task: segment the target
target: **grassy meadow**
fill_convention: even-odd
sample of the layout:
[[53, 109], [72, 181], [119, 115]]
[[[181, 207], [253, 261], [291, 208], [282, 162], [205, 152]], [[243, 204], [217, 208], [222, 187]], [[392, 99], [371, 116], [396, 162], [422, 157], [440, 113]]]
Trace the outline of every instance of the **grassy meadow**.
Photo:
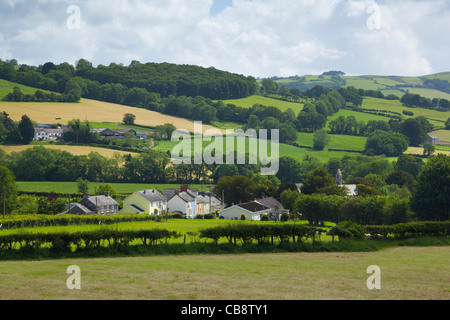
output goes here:
[[[74, 194], [78, 193], [77, 182], [27, 182], [17, 181], [16, 183], [19, 191], [24, 192], [37, 192], [52, 193], [52, 192], [64, 194]], [[157, 189], [162, 192], [166, 189], [175, 188], [179, 188], [180, 184], [139, 184], [109, 183], [121, 194], [130, 194], [136, 191], [141, 190]], [[89, 182], [89, 192], [94, 194], [102, 183], [94, 182]], [[195, 185], [193, 184], [189, 186], [200, 191], [209, 191], [211, 185]]]
[[281, 111], [285, 111], [290, 108], [297, 114], [304, 108], [304, 104], [300, 103], [289, 102], [275, 99], [265, 97], [257, 95], [254, 95], [249, 97], [241, 99], [233, 100], [222, 100], [226, 104], [233, 104], [240, 107], [246, 108], [250, 108], [256, 104], [260, 104], [266, 106], [271, 106], [279, 108]]
[[[212, 255], [190, 255], [81, 259], [71, 258], [62, 260], [42, 261], [12, 261], [0, 262], [0, 299], [5, 300], [206, 300], [260, 300], [264, 301], [287, 300], [450, 300], [450, 270], [448, 264], [450, 253], [449, 247], [413, 247], [403, 246], [373, 252], [353, 253], [283, 253]], [[79, 265], [81, 272], [81, 290], [68, 290], [66, 284], [68, 277], [66, 270], [71, 265]], [[370, 265], [378, 265], [381, 270], [381, 290], [368, 290], [366, 283], [369, 276], [366, 271]]]

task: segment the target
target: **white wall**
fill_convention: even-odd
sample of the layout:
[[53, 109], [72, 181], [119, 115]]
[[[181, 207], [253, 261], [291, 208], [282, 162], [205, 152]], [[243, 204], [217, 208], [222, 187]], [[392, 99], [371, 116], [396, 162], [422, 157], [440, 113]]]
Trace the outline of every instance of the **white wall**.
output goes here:
[[246, 220], [260, 220], [260, 215], [266, 211], [254, 213], [237, 206], [234, 206], [223, 210], [219, 212], [219, 216], [223, 216], [227, 220], [240, 220], [242, 214], [245, 214], [246, 218]]

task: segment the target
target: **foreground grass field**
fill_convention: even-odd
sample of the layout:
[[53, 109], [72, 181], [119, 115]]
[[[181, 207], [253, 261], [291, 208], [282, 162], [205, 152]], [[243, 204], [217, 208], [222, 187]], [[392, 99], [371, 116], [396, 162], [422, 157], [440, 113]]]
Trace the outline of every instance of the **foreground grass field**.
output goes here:
[[[398, 247], [375, 252], [361, 253], [292, 253], [270, 254], [216, 255], [203, 255], [85, 259], [72, 259], [49, 261], [0, 262], [0, 299], [5, 300], [179, 300], [371, 300], [450, 300], [450, 268], [448, 264], [450, 257], [450, 247]], [[81, 290], [68, 290], [66, 284], [68, 277], [66, 270], [71, 265], [79, 265], [81, 272]], [[381, 290], [368, 290], [366, 284], [368, 277], [367, 268], [373, 264], [381, 268]]]

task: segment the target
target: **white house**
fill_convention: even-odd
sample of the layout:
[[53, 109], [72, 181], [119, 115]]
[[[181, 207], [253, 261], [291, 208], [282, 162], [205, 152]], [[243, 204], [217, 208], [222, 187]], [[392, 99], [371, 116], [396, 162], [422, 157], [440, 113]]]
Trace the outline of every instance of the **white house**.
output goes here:
[[197, 215], [196, 210], [196, 198], [188, 193], [183, 191], [179, 193], [178, 189], [173, 196], [168, 200], [167, 204], [169, 212], [179, 212], [185, 215], [190, 218], [194, 218]]
[[35, 133], [34, 140], [37, 141], [59, 140], [61, 140], [63, 137], [66, 130], [62, 128], [53, 129], [47, 128], [35, 128]]
[[271, 210], [270, 208], [263, 205], [257, 202], [253, 201], [254, 202], [243, 203], [245, 204], [234, 205], [225, 209], [224, 209], [219, 212], [219, 216], [227, 220], [240, 220], [243, 213], [246, 217], [246, 220], [254, 220], [259, 221], [262, 215], [268, 214]]
[[123, 201], [123, 209], [119, 212], [122, 214], [141, 214], [158, 215], [163, 214], [167, 212], [167, 202], [164, 196], [158, 191], [154, 189], [144, 190], [135, 192]]

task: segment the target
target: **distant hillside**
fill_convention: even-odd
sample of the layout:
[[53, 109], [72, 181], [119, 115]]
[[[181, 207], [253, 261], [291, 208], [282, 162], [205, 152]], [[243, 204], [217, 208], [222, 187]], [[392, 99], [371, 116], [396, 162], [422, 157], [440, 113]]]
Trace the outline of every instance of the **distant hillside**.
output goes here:
[[141, 63], [135, 60], [128, 66], [112, 63], [108, 66], [99, 65], [95, 67], [88, 61], [80, 59], [75, 66], [66, 63], [56, 65], [50, 61], [43, 65], [37, 66], [20, 65], [15, 67], [9, 63], [0, 60], [0, 78], [28, 86], [60, 93], [72, 93], [79, 97], [115, 103], [129, 104], [140, 103], [140, 107], [147, 107], [155, 97], [151, 95], [157, 94], [162, 97], [167, 97], [171, 95], [192, 97], [201, 96], [211, 99], [235, 99], [247, 97], [256, 93], [259, 88], [255, 78], [231, 73], [213, 68], [206, 68], [190, 65], [180, 65], [165, 63]]
[[317, 85], [327, 88], [338, 90], [343, 87], [347, 87], [352, 86], [358, 89], [381, 91], [385, 97], [392, 94], [400, 98], [407, 93], [419, 94], [424, 97], [432, 99], [435, 98], [450, 100], [450, 72], [436, 74], [417, 77], [389, 76], [366, 75], [360, 76], [319, 75], [313, 75], [297, 76], [285, 78], [280, 78], [276, 77], [272, 78], [281, 86], [284, 85], [291, 89], [295, 88], [305, 92]]

